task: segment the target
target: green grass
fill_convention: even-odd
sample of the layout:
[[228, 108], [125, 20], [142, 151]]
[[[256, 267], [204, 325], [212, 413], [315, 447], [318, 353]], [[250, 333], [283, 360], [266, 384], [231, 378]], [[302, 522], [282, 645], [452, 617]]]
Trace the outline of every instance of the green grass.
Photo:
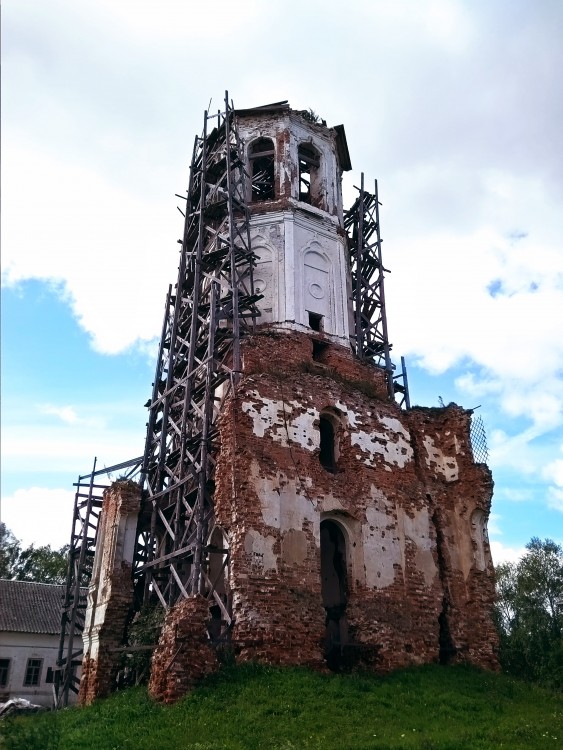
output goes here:
[[563, 747], [563, 696], [505, 677], [468, 668], [431, 666], [397, 672], [386, 677], [359, 675], [321, 675], [302, 669], [279, 669], [249, 665], [227, 669], [202, 684], [197, 690], [173, 706], [163, 707], [152, 702], [143, 689], [130, 689], [88, 707], [23, 718], [1, 727], [2, 750], [128, 750], [291, 750], [295, 748], [334, 750], [381, 748], [420, 748], [430, 750], [506, 748], [510, 750]]

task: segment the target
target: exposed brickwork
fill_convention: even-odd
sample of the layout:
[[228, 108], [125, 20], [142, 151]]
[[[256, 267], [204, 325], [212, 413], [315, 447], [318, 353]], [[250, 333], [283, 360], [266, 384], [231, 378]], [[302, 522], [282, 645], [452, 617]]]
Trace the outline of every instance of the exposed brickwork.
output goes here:
[[[221, 445], [216, 472], [215, 511], [217, 520], [228, 540], [231, 554], [228, 588], [231, 592], [234, 621], [232, 644], [239, 659], [325, 668], [326, 614], [322, 602], [319, 529], [322, 519], [334, 519], [345, 529], [347, 552], [347, 646], [351, 663], [360, 662], [379, 671], [434, 661], [466, 662], [497, 669], [495, 632], [490, 615], [494, 588], [488, 543], [475, 519], [487, 519], [493, 487], [489, 470], [473, 461], [469, 439], [469, 413], [454, 405], [439, 409], [415, 408], [405, 413], [387, 399], [384, 372], [357, 362], [346, 349], [331, 344], [317, 350], [313, 361], [313, 338], [303, 334], [266, 332], [244, 342], [244, 375], [234, 398], [225, 403], [221, 423]], [[139, 500], [135, 488], [115, 485], [105, 494], [101, 525], [104, 541], [89, 637], [94, 646], [86, 652], [79, 700], [84, 704], [109, 692], [115, 678], [117, 659], [112, 649], [120, 644], [132, 596], [130, 563], [115, 556], [125, 519], [137, 513]], [[181, 602], [168, 613], [151, 667], [150, 693], [160, 701], [173, 702], [219, 664], [207, 636], [210, 604], [201, 596]], [[336, 472], [327, 471], [319, 461], [318, 420], [323, 412], [334, 416], [338, 454]]]
[[116, 482], [104, 492], [103, 502], [98, 531], [98, 543], [92, 579], [89, 591], [84, 634], [84, 653], [78, 702], [84, 705], [90, 704], [94, 699], [107, 696], [113, 689], [118, 668], [119, 654], [113, 650], [123, 644], [124, 630], [133, 600], [132, 553], [140, 501], [139, 487], [131, 482]]
[[207, 636], [207, 623], [209, 616], [209, 603], [202, 597], [196, 597], [188, 600], [182, 600], [168, 612], [161, 633], [158, 646], [153, 655], [149, 688], [150, 695], [161, 702], [168, 703], [173, 702], [190, 690], [193, 686], [206, 675], [216, 670], [218, 665], [216, 653], [210, 646]]
[[[497, 638], [491, 617], [494, 588], [492, 564], [485, 529], [493, 487], [489, 469], [473, 462], [469, 436], [470, 413], [453, 404], [441, 409], [414, 408], [406, 413], [388, 400], [384, 371], [360, 363], [342, 346], [322, 343], [322, 336], [270, 331], [246, 339], [243, 349], [244, 373], [234, 396], [223, 404], [215, 481], [215, 514], [231, 552], [226, 590], [232, 595], [232, 645], [238, 659], [326, 668], [325, 649], [330, 637], [321, 584], [320, 524], [327, 518], [339, 525], [345, 538], [347, 581], [345, 617], [337, 625], [345, 631], [344, 662], [383, 671], [427, 662], [467, 662], [495, 670]], [[126, 560], [113, 559], [117, 536], [110, 531], [138, 508], [138, 495], [113, 487], [105, 494], [102, 518], [105, 551], [99, 574], [98, 603], [105, 602], [104, 616], [89, 627], [100, 646], [85, 656], [80, 701], [86, 702], [109, 691], [117, 662], [109, 649], [120, 643], [131, 596], [131, 570]], [[178, 603], [167, 615], [151, 666], [150, 692], [158, 701], [173, 702], [219, 665], [208, 636], [209, 602], [201, 596]], [[321, 414], [331, 419], [335, 429], [336, 469], [331, 472], [320, 463], [319, 427]]]
[[[323, 664], [324, 614], [321, 596], [319, 525], [323, 518], [335, 518], [347, 530], [349, 594], [346, 612], [351, 642], [358, 658], [380, 670], [440, 660], [464, 661], [496, 669], [496, 637], [490, 614], [495, 591], [487, 539], [473, 539], [471, 519], [476, 509], [488, 516], [493, 485], [487, 467], [473, 463], [469, 439], [469, 413], [454, 405], [441, 409], [419, 409], [403, 412], [387, 399], [383, 372], [356, 362], [343, 347], [329, 346], [324, 354], [326, 364], [313, 361], [311, 338], [296, 333], [256, 336], [244, 345], [244, 375], [235, 400], [226, 406], [221, 427], [221, 448], [216, 475], [216, 516], [230, 540], [231, 560], [230, 582], [235, 620], [233, 641], [241, 657], [280, 663]], [[337, 408], [339, 454], [336, 474], [328, 472], [319, 462], [319, 448], [313, 442], [320, 412]], [[478, 543], [483, 564], [479, 570], [475, 563]]]

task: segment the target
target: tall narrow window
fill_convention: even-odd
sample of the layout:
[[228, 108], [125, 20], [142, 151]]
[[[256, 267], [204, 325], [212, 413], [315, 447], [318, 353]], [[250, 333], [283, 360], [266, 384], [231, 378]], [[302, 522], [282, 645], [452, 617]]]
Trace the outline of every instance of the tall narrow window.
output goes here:
[[323, 604], [326, 613], [325, 626], [325, 655], [329, 668], [339, 671], [346, 664], [345, 647], [349, 642], [349, 635], [346, 611], [348, 600], [348, 590], [346, 558], [346, 544], [343, 532], [339, 524], [331, 520], [324, 520], [320, 526], [321, 585]]
[[320, 159], [318, 154], [314, 148], [308, 144], [301, 144], [298, 150], [299, 172], [299, 200], [316, 206], [318, 202], [318, 197], [316, 189], [316, 183], [317, 171], [320, 165]]
[[252, 201], [258, 201], [271, 200], [275, 199], [274, 142], [268, 138], [260, 138], [251, 145], [249, 157], [250, 161], [250, 170], [252, 186]]
[[40, 681], [40, 677], [42, 665], [42, 659], [28, 659], [27, 664], [24, 682], [24, 686], [35, 686], [39, 685]]
[[323, 604], [326, 610], [335, 608], [341, 610], [340, 614], [347, 606], [347, 591], [346, 548], [344, 535], [339, 524], [331, 520], [326, 520], [321, 523], [320, 531], [321, 535], [321, 571]]
[[320, 437], [320, 448], [319, 461], [327, 471], [335, 473], [336, 469], [336, 457], [335, 432], [333, 424], [329, 418], [321, 415], [319, 423]]
[[10, 659], [0, 659], [0, 687], [6, 687], [8, 683], [9, 670], [10, 666]]

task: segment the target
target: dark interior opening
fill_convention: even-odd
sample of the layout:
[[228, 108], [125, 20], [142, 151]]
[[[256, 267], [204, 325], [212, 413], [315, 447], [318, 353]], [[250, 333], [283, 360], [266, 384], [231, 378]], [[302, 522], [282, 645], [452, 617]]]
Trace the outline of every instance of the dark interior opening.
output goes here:
[[322, 361], [326, 353], [329, 345], [325, 342], [313, 340], [313, 348], [312, 357], [314, 361]]
[[[446, 550], [444, 535], [441, 520], [437, 512], [434, 511], [432, 518], [436, 533], [437, 550], [439, 573], [443, 591], [442, 608], [438, 618], [439, 628], [439, 660], [441, 664], [447, 664], [451, 662], [455, 656], [457, 652], [451, 633], [449, 619], [451, 609], [449, 587], [446, 572], [445, 550]], [[430, 499], [430, 495], [426, 496]]]
[[326, 470], [334, 473], [336, 469], [335, 442], [335, 433], [333, 424], [328, 418], [321, 416], [319, 424], [320, 438], [320, 448], [319, 459], [321, 464]]
[[275, 179], [274, 156], [275, 154], [273, 140], [266, 138], [262, 138], [252, 144], [250, 151], [250, 168], [252, 187], [252, 201], [258, 201], [271, 200], [275, 199]]
[[323, 328], [322, 327], [323, 316], [315, 313], [310, 312], [308, 313], [309, 323], [309, 327], [313, 330], [318, 332], [322, 332]]
[[349, 643], [349, 632], [348, 623], [345, 613], [348, 600], [348, 592], [346, 562], [346, 545], [344, 535], [339, 525], [335, 521], [328, 520], [321, 522], [320, 531], [321, 565], [321, 582], [323, 605], [326, 613], [325, 626], [325, 655], [328, 666], [338, 672], [346, 664], [347, 654], [346, 647]]
[[299, 199], [304, 202], [312, 204], [314, 197], [311, 185], [314, 173], [318, 168], [320, 164], [320, 159], [315, 149], [311, 146], [307, 144], [300, 144], [298, 151], [299, 173]]

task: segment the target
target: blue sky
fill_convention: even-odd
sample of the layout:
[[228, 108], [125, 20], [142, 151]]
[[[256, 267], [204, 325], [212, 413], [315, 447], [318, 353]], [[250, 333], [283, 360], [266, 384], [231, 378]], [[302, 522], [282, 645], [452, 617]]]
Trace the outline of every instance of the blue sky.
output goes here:
[[563, 159], [563, 48], [563, 5], [557, 0], [403, 0], [352, 0], [348, 3], [288, 0], [281, 10], [258, 0], [215, 0], [212, 17], [200, 1], [8, 0], [3, 4], [2, 221], [2, 518], [25, 543], [66, 543], [70, 529], [74, 480], [90, 471], [94, 456], [105, 466], [142, 454], [146, 414], [167, 285], [175, 280], [181, 220], [173, 194], [185, 190], [193, 139], [211, 97], [216, 108], [227, 87], [237, 106], [248, 107], [288, 98], [294, 108], [312, 108], [332, 125], [344, 122], [354, 169], [343, 186], [349, 199], [361, 171], [379, 182], [384, 260], [391, 272], [387, 280], [388, 320], [395, 361], [406, 355], [413, 404], [432, 405], [452, 401], [478, 409], [486, 427], [495, 487], [489, 531], [495, 560], [515, 559], [533, 534], [563, 542]]

